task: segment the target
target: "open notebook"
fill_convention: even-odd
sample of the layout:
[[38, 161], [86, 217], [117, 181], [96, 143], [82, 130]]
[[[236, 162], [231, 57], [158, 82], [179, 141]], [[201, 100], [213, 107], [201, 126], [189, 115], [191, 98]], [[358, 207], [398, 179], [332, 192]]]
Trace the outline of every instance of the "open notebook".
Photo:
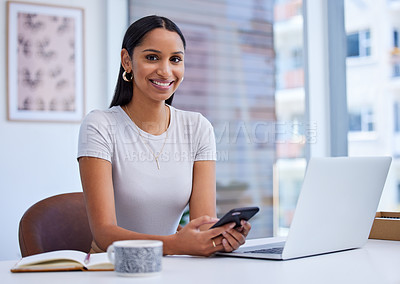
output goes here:
[[90, 271], [104, 271], [113, 270], [114, 268], [113, 264], [108, 260], [107, 253], [90, 254], [90, 258], [85, 252], [70, 250], [61, 250], [49, 252], [24, 257], [19, 261], [16, 264], [11, 270], [11, 272], [35, 272], [58, 271], [71, 271], [75, 270]]

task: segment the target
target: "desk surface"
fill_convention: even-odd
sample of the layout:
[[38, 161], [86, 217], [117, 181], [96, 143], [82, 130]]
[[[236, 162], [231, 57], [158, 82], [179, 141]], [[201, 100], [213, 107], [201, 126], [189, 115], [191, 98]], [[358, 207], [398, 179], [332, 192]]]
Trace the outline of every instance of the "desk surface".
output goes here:
[[[193, 283], [282, 283], [387, 283], [400, 283], [400, 242], [394, 241], [369, 240], [363, 248], [341, 252], [305, 258], [284, 261], [262, 260], [237, 258], [215, 257], [208, 258], [184, 256], [169, 256], [163, 258], [163, 270], [161, 275], [149, 277], [119, 277], [112, 272], [56, 272], [34, 273], [12, 273], [9, 270], [17, 261], [0, 261], [0, 282], [9, 284], [18, 283], [38, 283], [43, 284], [82, 283], [86, 284], [93, 283], [162, 283], [166, 284]], [[246, 245], [258, 244], [259, 240], [249, 240]]]

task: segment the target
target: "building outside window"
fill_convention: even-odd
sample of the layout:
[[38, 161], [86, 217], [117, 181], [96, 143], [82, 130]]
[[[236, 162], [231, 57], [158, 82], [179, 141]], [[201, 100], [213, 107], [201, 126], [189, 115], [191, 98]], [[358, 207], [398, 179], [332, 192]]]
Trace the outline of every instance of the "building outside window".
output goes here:
[[[399, 116], [400, 90], [400, 77], [397, 76], [400, 59], [398, 32], [400, 25], [400, 1], [374, 0], [345, 0], [345, 26], [349, 45], [347, 49], [352, 51], [347, 60], [347, 93], [348, 111], [350, 119], [348, 141], [348, 152], [350, 156], [371, 156], [384, 155], [393, 157], [392, 165], [382, 196], [378, 210], [394, 211], [400, 209], [400, 199], [398, 187], [400, 179], [400, 167], [399, 163], [400, 151]], [[349, 36], [355, 39], [349, 41]], [[357, 44], [359, 53], [357, 53]]]
[[393, 77], [400, 77], [400, 50], [399, 43], [400, 45], [399, 33], [399, 29], [395, 28], [393, 31], [393, 49], [391, 53], [392, 54], [391, 58], [393, 71], [392, 74]]
[[307, 141], [307, 134], [310, 130], [310, 126], [305, 117], [304, 63], [304, 51], [302, 1], [294, 0], [287, 1], [276, 1], [275, 5], [274, 38], [274, 45], [275, 51], [278, 55], [275, 60], [277, 89], [275, 94], [277, 122], [276, 129], [277, 134], [276, 145], [276, 152], [277, 160], [274, 168], [275, 188], [275, 218], [274, 222], [276, 235], [285, 235], [291, 223], [300, 191], [306, 166], [305, 152]]

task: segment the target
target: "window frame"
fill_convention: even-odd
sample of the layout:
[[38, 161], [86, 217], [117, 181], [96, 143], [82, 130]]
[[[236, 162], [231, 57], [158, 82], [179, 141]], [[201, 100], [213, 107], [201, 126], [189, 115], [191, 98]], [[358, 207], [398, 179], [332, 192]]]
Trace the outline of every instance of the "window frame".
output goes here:
[[307, 159], [313, 156], [329, 157], [330, 156], [348, 156], [348, 119], [347, 102], [346, 79], [346, 48], [344, 18], [344, 0], [331, 1], [327, 0], [304, 0], [303, 5], [304, 16], [305, 72], [306, 115], [309, 122], [317, 124], [315, 143], [307, 143]]
[[[365, 29], [357, 31], [346, 34], [346, 38], [347, 50], [346, 54], [347, 58], [352, 58], [367, 57], [371, 56], [372, 49], [371, 44], [371, 33], [370, 29]], [[348, 37], [356, 35], [357, 35], [357, 54], [355, 55], [349, 55], [349, 44], [350, 42]]]

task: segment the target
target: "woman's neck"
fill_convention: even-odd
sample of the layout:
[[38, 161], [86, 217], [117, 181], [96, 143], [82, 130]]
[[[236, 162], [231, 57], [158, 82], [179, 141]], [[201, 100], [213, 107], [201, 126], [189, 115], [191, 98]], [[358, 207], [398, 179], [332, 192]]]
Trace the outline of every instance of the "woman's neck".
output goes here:
[[135, 124], [141, 129], [146, 132], [153, 135], [159, 135], [163, 133], [167, 130], [169, 123], [169, 108], [162, 102], [150, 103], [142, 104], [138, 102], [134, 102], [133, 99], [131, 102], [123, 107], [124, 110]]

